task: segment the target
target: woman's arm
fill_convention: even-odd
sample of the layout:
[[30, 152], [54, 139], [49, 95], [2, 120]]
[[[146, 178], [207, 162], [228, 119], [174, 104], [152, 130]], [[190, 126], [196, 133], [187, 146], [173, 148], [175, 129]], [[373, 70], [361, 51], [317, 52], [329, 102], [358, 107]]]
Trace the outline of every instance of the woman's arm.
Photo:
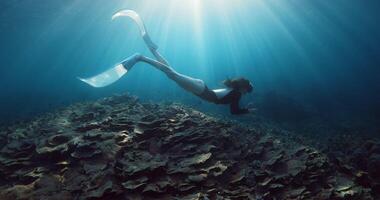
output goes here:
[[249, 113], [249, 109], [245, 108], [240, 108], [239, 105], [239, 101], [235, 101], [231, 103], [230, 106], [230, 110], [231, 114], [237, 115], [241, 114], [245, 114]]
[[232, 97], [233, 97], [230, 105], [230, 110], [231, 114], [239, 115], [240, 114], [245, 114], [249, 113], [249, 109], [245, 108], [240, 108], [239, 104], [241, 97], [242, 96], [240, 92], [234, 91], [233, 90]]

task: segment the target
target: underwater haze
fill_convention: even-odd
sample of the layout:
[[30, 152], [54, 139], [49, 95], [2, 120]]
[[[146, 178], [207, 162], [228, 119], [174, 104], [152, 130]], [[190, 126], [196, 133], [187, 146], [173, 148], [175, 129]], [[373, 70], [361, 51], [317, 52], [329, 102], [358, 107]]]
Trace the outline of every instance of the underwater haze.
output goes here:
[[346, 118], [370, 122], [376, 127], [380, 117], [380, 30], [379, 19], [380, 1], [340, 0], [329, 1], [317, 0], [288, 0], [284, 1], [268, 0], [114, 0], [110, 1], [98, 0], [5, 0], [0, 3], [0, 123], [25, 119], [74, 103], [127, 92], [144, 100], [182, 102], [200, 109], [228, 114], [228, 107], [213, 105], [202, 101], [179, 87], [161, 72], [141, 62], [118, 82], [103, 88], [94, 88], [78, 80], [77, 77], [88, 77], [98, 74], [137, 52], [152, 57], [141, 37], [137, 26], [129, 19], [110, 20], [113, 14], [122, 9], [132, 9], [140, 14], [153, 41], [159, 46], [159, 50], [175, 70], [181, 73], [204, 80], [210, 89], [222, 87], [222, 79], [244, 76], [254, 83], [254, 92], [245, 97], [242, 104], [253, 102], [258, 109], [258, 114], [277, 120], [292, 118], [299, 119], [311, 114], [323, 119]]

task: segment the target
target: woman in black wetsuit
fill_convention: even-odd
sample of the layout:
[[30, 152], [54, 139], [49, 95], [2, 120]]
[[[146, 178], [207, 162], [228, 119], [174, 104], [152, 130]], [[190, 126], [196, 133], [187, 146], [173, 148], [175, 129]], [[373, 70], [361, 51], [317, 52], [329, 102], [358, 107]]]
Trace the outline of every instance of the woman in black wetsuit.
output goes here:
[[217, 104], [229, 104], [230, 106], [230, 110], [231, 114], [244, 114], [248, 113], [252, 109], [244, 108], [243, 109], [239, 107], [239, 103], [242, 95], [247, 93], [252, 92], [253, 88], [252, 84], [247, 79], [243, 78], [237, 78], [235, 79], [228, 79], [223, 82], [226, 87], [226, 88], [211, 90], [210, 90], [206, 85], [204, 91], [199, 95], [195, 94], [204, 100]]
[[230, 106], [230, 110], [231, 114], [245, 114], [252, 110], [251, 109], [245, 108], [240, 108], [239, 105], [240, 100], [243, 94], [244, 94], [252, 92], [253, 88], [252, 84], [247, 79], [243, 78], [237, 78], [235, 79], [228, 79], [223, 82], [226, 87], [221, 89], [211, 90], [206, 87], [207, 88], [203, 91], [205, 92], [200, 95], [201, 98], [213, 103], [218, 104], [229, 104]]
[[95, 87], [104, 87], [116, 81], [129, 71], [130, 71], [137, 62], [143, 62], [147, 63], [163, 72], [180, 86], [186, 90], [207, 101], [217, 104], [230, 104], [230, 112], [233, 114], [242, 114], [249, 113], [250, 109], [244, 108], [243, 109], [239, 107], [239, 103], [241, 96], [247, 93], [252, 92], [253, 88], [251, 82], [244, 78], [228, 79], [224, 81], [225, 88], [212, 90], [208, 88], [202, 80], [193, 78], [179, 73], [174, 70], [165, 59], [161, 56], [157, 50], [158, 48], [151, 40], [141, 19], [135, 11], [129, 10], [124, 10], [117, 13], [113, 16], [113, 19], [124, 16], [129, 17], [135, 21], [139, 27], [143, 38], [148, 47], [157, 60], [149, 58], [140, 54], [133, 55], [114, 67], [100, 74], [90, 78], [81, 78], [79, 79]]

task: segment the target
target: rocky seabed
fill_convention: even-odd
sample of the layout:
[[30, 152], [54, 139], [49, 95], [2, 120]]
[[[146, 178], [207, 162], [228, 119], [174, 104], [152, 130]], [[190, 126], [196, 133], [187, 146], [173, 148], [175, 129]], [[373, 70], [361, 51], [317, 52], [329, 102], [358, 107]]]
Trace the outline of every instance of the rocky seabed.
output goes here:
[[[2, 128], [0, 134], [0, 199], [8, 200], [25, 199], [158, 199], [255, 199], [262, 200], [355, 199], [362, 200], [379, 199], [379, 187], [378, 180], [380, 168], [374, 170], [358, 169], [346, 161], [334, 160], [317, 150], [301, 144], [291, 144], [263, 131], [259, 131], [252, 127], [245, 127], [232, 122], [211, 117], [193, 109], [177, 104], [163, 104], [141, 103], [134, 97], [122, 95], [106, 98], [95, 102], [79, 103], [24, 123]], [[374, 152], [380, 159], [380, 151], [374, 151], [379, 145], [369, 142], [363, 151], [371, 157]]]

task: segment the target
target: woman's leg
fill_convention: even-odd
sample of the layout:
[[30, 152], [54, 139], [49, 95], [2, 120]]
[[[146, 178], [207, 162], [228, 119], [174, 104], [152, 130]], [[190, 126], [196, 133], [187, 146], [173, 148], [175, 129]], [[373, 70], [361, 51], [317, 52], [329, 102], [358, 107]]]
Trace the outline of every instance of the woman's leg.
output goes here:
[[146, 44], [151, 52], [158, 61], [142, 56], [142, 61], [152, 65], [153, 66], [162, 71], [171, 79], [173, 80], [179, 85], [183, 88], [197, 95], [199, 95], [204, 92], [204, 91], [206, 87], [203, 81], [199, 79], [197, 79], [181, 74], [177, 72], [172, 68], [170, 66], [168, 62], [158, 51], [158, 46], [153, 43], [148, 34], [147, 32], [143, 37]]
[[148, 46], [151, 52], [159, 62], [164, 64], [168, 66], [170, 66], [167, 60], [159, 53], [157, 49], [152, 48]]
[[147, 57], [143, 56], [139, 54], [136, 54], [121, 63], [128, 71], [133, 67], [134, 63], [135, 64], [139, 61], [141, 61], [149, 64], [163, 72], [171, 79], [184, 89], [197, 95], [199, 95], [204, 91], [206, 86], [202, 80], [193, 78], [179, 73], [169, 66], [165, 64]]
[[155, 67], [165, 73], [168, 77], [176, 82], [180, 86], [186, 90], [198, 95], [202, 93], [206, 87], [203, 81], [199, 79], [196, 79], [180, 74], [170, 67], [169, 63], [161, 56], [157, 50], [158, 46], [154, 44], [146, 30], [144, 23], [140, 17], [135, 11], [131, 10], [126, 10], [116, 13], [113, 17], [113, 19], [118, 17], [123, 16], [129, 17], [135, 21], [139, 28], [144, 41], [152, 53], [158, 61], [145, 57], [141, 55], [137, 54], [129, 58], [122, 63], [124, 67], [128, 70], [130, 70], [136, 62], [141, 61], [145, 62]]
[[159, 62], [164, 64], [168, 66], [170, 66], [167, 60], [159, 53], [157, 49], [158, 49], [158, 46], [154, 44], [150, 38], [150, 37], [147, 32], [146, 32], [144, 36], [143, 37], [145, 43], [151, 52], [154, 56]]

